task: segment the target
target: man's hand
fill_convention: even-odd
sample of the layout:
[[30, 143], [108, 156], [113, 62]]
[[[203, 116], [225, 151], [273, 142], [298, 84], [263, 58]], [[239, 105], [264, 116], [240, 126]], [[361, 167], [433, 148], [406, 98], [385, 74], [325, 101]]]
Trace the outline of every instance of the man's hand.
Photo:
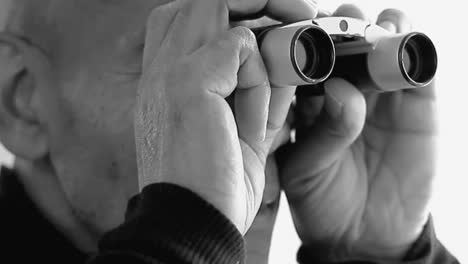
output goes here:
[[[282, 126], [294, 93], [294, 87], [270, 88], [268, 77], [253, 34], [245, 27], [230, 28], [229, 16], [241, 17], [255, 14], [263, 10], [271, 16], [287, 21], [295, 18], [304, 19], [314, 15], [314, 7], [303, 0], [296, 0], [294, 5], [288, 5], [282, 0], [263, 1], [179, 0], [154, 9], [148, 21], [143, 66], [143, 74], [139, 88], [135, 116], [135, 126], [140, 188], [159, 182], [173, 183], [191, 190], [212, 204], [229, 218], [244, 235], [250, 226], [260, 206], [265, 182], [264, 175], [266, 159], [274, 138]], [[231, 110], [225, 99], [235, 91], [235, 111]]]
[[270, 150], [270, 154], [267, 159], [265, 171], [266, 182], [262, 202], [259, 211], [256, 216], [252, 225], [245, 236], [247, 255], [247, 263], [258, 264], [267, 264], [268, 262], [273, 229], [275, 224], [280, 202], [281, 193], [279, 179], [278, 170], [275, 158], [273, 154], [277, 148], [289, 141], [290, 130], [288, 125], [286, 123], [281, 130], [277, 134]]
[[[356, 258], [381, 258], [397, 259], [402, 258], [412, 244], [419, 236], [428, 218], [428, 207], [434, 175], [435, 103], [433, 86], [412, 90], [402, 90], [392, 93], [364, 95], [354, 86], [342, 79], [331, 79], [325, 85], [326, 93], [324, 101], [324, 110], [312, 127], [308, 129], [307, 136], [285, 150], [286, 154], [281, 156], [281, 182], [289, 200], [295, 225], [304, 244], [329, 259]], [[402, 13], [395, 10], [385, 10], [376, 22], [390, 30], [401, 32], [411, 28]], [[347, 5], [338, 9], [335, 15], [362, 18], [362, 12], [354, 7]]]
[[247, 255], [247, 264], [267, 264], [268, 262], [272, 236], [280, 201], [280, 188], [276, 163], [273, 156], [269, 156], [267, 160], [265, 175], [266, 173], [266, 180], [263, 198], [260, 208], [251, 227], [245, 236]]

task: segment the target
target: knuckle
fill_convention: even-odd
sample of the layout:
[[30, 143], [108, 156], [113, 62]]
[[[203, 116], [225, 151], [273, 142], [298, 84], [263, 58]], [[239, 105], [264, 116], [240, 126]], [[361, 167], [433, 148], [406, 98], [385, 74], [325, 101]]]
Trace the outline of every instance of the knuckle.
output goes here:
[[243, 26], [240, 26], [233, 28], [232, 31], [238, 34], [242, 37], [248, 40], [252, 40], [255, 39], [255, 35], [254, 34], [249, 28]]
[[236, 56], [241, 50], [245, 50], [251, 53], [257, 49], [256, 38], [253, 32], [247, 27], [240, 26], [231, 29], [225, 33], [225, 35], [218, 40], [210, 44], [212, 50], [221, 50], [225, 52], [224, 54], [230, 56]]
[[208, 45], [210, 46], [209, 49], [212, 50], [221, 50], [232, 49], [232, 46], [235, 45], [236, 41], [234, 38], [234, 37], [229, 34], [222, 38], [212, 42]]
[[281, 130], [284, 126], [284, 122], [280, 122], [275, 120], [268, 120], [267, 123], [267, 129], [273, 132], [274, 135]]
[[230, 36], [232, 40], [243, 46], [251, 47], [255, 45], [256, 45], [256, 39], [255, 34], [248, 28], [243, 26], [239, 26], [230, 30]]

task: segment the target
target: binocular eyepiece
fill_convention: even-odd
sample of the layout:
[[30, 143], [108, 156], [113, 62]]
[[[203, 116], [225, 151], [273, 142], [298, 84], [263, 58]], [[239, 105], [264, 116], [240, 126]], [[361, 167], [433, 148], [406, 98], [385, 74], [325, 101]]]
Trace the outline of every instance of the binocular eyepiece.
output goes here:
[[312, 84], [318, 83], [327, 79], [331, 73], [335, 63], [335, 48], [331, 37], [321, 28], [317, 26], [310, 26], [298, 25], [296, 26], [288, 26], [273, 28], [267, 28], [261, 31], [257, 36], [261, 52], [269, 72], [270, 80], [272, 83], [293, 85]]
[[431, 82], [435, 75], [437, 67], [437, 56], [435, 48], [431, 40], [425, 35], [421, 33], [410, 33], [403, 39], [400, 45], [399, 57], [399, 65], [404, 76], [408, 82], [415, 86], [422, 86]]
[[404, 34], [393, 34], [378, 26], [369, 24], [361, 20], [342, 17], [330, 17], [284, 25], [278, 25], [254, 29], [262, 56], [267, 67], [271, 83], [276, 85], [313, 86], [324, 81], [331, 76], [345, 78], [362, 89], [369, 90], [387, 91], [427, 86], [433, 79], [437, 69], [437, 54], [433, 43], [425, 34], [416, 32]]

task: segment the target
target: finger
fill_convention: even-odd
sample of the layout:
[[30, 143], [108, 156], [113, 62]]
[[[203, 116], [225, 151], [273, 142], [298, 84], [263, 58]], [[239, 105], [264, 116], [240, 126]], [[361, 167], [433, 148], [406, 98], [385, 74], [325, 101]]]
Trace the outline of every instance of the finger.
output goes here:
[[336, 16], [338, 17], [342, 16], [343, 17], [347, 17], [359, 19], [364, 20], [368, 20], [364, 13], [360, 8], [353, 4], [344, 4], [340, 6], [339, 6], [332, 16]]
[[266, 15], [270, 17], [286, 23], [315, 18], [318, 12], [318, 4], [313, 0], [227, 0], [231, 18], [238, 20], [250, 19]]
[[[238, 26], [244, 26], [250, 28], [254, 28], [265, 27], [278, 24], [281, 23], [281, 22], [270, 17], [264, 16], [261, 17], [257, 19], [245, 20], [235, 21], [231, 22], [231, 26], [233, 27]], [[331, 16], [332, 13], [324, 9], [320, 8], [319, 7], [318, 12], [316, 18], [320, 18], [327, 17]], [[310, 19], [312, 18], [308, 18], [306, 19]]]
[[[197, 51], [194, 55], [199, 57], [194, 59], [198, 63], [197, 70], [203, 71], [196, 75], [208, 79], [206, 84], [202, 88], [226, 98], [238, 87], [235, 96], [235, 113], [238, 129], [239, 137], [246, 141], [251, 146], [258, 147], [265, 137], [268, 115], [268, 110], [271, 89], [269, 84], [267, 72], [260, 55], [254, 34], [248, 28], [242, 27], [237, 27], [227, 31], [221, 40], [213, 41], [208, 45]], [[210, 80], [216, 80], [216, 86], [209, 82]]]
[[278, 132], [274, 138], [274, 139], [269, 151], [269, 154], [274, 153], [278, 148], [287, 143], [290, 141], [290, 136], [291, 130], [290, 125], [286, 122], [285, 121], [283, 128]]
[[424, 87], [421, 87], [413, 89], [407, 89], [402, 91], [405, 95], [412, 96], [416, 98], [428, 100], [433, 101], [435, 101], [437, 96], [436, 91], [436, 84], [437, 80], [433, 80], [430, 84]]
[[265, 171], [266, 181], [262, 203], [260, 208], [251, 227], [245, 236], [248, 263], [253, 263], [258, 264], [267, 263], [271, 241], [271, 239], [280, 202], [280, 188], [277, 167], [273, 156], [269, 156], [267, 160]]
[[[285, 175], [295, 175], [298, 169], [303, 175], [305, 170], [308, 175], [326, 168], [339, 158], [340, 155], [351, 145], [361, 132], [364, 124], [366, 112], [366, 104], [363, 96], [359, 90], [351, 84], [342, 79], [331, 79], [325, 83], [325, 93], [324, 111], [309, 132], [307, 137], [293, 146], [292, 153], [295, 155], [286, 156], [288, 161], [288, 168], [285, 168]], [[311, 168], [314, 170], [309, 172]]]
[[180, 0], [184, 2], [178, 10], [173, 23], [169, 29], [168, 33], [163, 45], [165, 54], [172, 57], [190, 54], [211, 40], [215, 39], [223, 32], [229, 29], [229, 21], [227, 5], [225, 1], [219, 0], [199, 0], [195, 1], [185, 0]]
[[266, 135], [269, 140], [270, 141], [266, 143], [272, 143], [278, 132], [284, 127], [285, 121], [292, 103], [295, 94], [296, 88], [295, 86], [289, 86], [279, 87], [273, 86], [271, 90], [271, 98], [269, 108], [269, 112]]
[[279, 201], [280, 197], [280, 192], [281, 192], [280, 188], [277, 165], [275, 159], [273, 155], [268, 156], [265, 168], [265, 175], [266, 177], [264, 193], [262, 203], [262, 205], [270, 206]]
[[238, 27], [230, 30], [241, 37], [251, 43], [250, 46], [251, 52], [249, 57], [240, 67], [238, 73], [238, 85], [235, 97], [235, 112], [239, 135], [243, 139], [247, 141], [251, 144], [257, 142], [257, 144], [265, 140], [268, 118], [271, 90], [266, 69], [257, 46], [254, 34], [248, 29], [244, 27]]
[[278, 21], [273, 19], [266, 16], [264, 16], [257, 19], [249, 20], [231, 21], [231, 27], [244, 26], [252, 29], [253, 28], [265, 27], [282, 23]]
[[329, 11], [321, 8], [319, 8], [318, 11], [316, 18], [319, 18], [328, 17], [332, 16], [332, 12]]
[[379, 99], [382, 94], [378, 93], [367, 93], [365, 94], [366, 104], [366, 113], [368, 117], [374, 114], [374, 112], [376, 109], [378, 105]]
[[298, 121], [303, 126], [309, 127], [313, 124], [315, 120], [319, 115], [323, 108], [324, 102], [324, 96], [313, 96], [309, 97], [305, 96], [297, 96], [297, 102], [295, 110], [297, 115]]
[[386, 9], [380, 13], [377, 19], [376, 24], [394, 33], [406, 33], [412, 31], [412, 25], [409, 19], [405, 14], [405, 13], [399, 10], [395, 9]]
[[[265, 81], [255, 86], [243, 87], [247, 89], [238, 90], [236, 93], [235, 104], [235, 109], [236, 121], [238, 128], [239, 137], [247, 141], [250, 145], [254, 144], [258, 146], [258, 143], [264, 141], [266, 133], [266, 126], [268, 115], [268, 107], [270, 96], [270, 88], [268, 83]], [[242, 78], [246, 78], [245, 74]]]
[[166, 37], [170, 26], [174, 21], [177, 11], [179, 10], [181, 1], [173, 1], [158, 7], [153, 10], [150, 14], [147, 20], [146, 29], [146, 36], [144, 52], [143, 61], [143, 70], [145, 71], [152, 62], [156, 56], [158, 51], [160, 48], [163, 41]]

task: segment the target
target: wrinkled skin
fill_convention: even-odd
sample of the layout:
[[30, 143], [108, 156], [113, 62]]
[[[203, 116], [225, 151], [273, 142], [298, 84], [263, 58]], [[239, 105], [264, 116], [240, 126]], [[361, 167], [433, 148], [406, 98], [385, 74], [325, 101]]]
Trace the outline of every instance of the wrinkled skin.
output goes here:
[[[15, 165], [27, 190], [47, 217], [81, 248], [87, 251], [95, 251], [98, 239], [102, 234], [123, 222], [128, 199], [139, 192], [134, 134], [134, 113], [137, 89], [143, 72], [143, 55], [146, 44], [148, 18], [151, 12], [170, 1], [139, 0], [135, 1], [100, 1], [52, 0], [40, 2], [23, 0], [17, 4], [24, 7], [25, 16], [19, 26], [14, 23], [8, 31], [19, 37], [11, 41], [9, 37], [0, 39], [4, 51], [1, 55], [2, 66], [12, 71], [3, 71], [1, 91], [22, 91], [14, 94], [17, 98], [2, 98], [1, 102], [8, 101], [19, 102], [10, 113], [9, 105], [2, 105], [0, 120], [8, 120], [9, 126], [1, 126], [1, 141], [16, 157]], [[273, 10], [267, 11], [277, 19], [292, 17], [299, 19], [313, 18], [316, 7], [300, 0], [292, 13], [282, 12], [283, 1], [274, 1]], [[258, 15], [268, 1], [237, 1], [238, 7], [246, 6]], [[23, 68], [28, 68], [21, 89], [7, 86]], [[250, 11], [235, 14], [237, 18], [250, 14]], [[156, 30], [163, 32], [163, 26], [156, 25]], [[12, 129], [16, 128], [29, 133], [18, 133]], [[25, 124], [24, 119], [35, 121]], [[22, 38], [26, 38], [29, 42], [21, 42]]]
[[[419, 236], [428, 218], [428, 205], [430, 200], [435, 171], [435, 140], [436, 134], [434, 85], [414, 90], [402, 90], [388, 93], [363, 95], [356, 87], [342, 79], [331, 79], [325, 85], [326, 92], [323, 111], [305, 131], [301, 131], [302, 136], [296, 144], [286, 147], [280, 156], [281, 184], [287, 195], [296, 229], [303, 242], [311, 248], [318, 249], [331, 259], [356, 258], [376, 258], [401, 259]], [[399, 11], [390, 9], [381, 13], [376, 23], [394, 32], [407, 32], [411, 27], [406, 17]], [[362, 12], [354, 6], [344, 4], [334, 14], [360, 18], [364, 18]], [[310, 118], [314, 118], [313, 108], [306, 105], [312, 103], [306, 100], [299, 108], [308, 109]]]

